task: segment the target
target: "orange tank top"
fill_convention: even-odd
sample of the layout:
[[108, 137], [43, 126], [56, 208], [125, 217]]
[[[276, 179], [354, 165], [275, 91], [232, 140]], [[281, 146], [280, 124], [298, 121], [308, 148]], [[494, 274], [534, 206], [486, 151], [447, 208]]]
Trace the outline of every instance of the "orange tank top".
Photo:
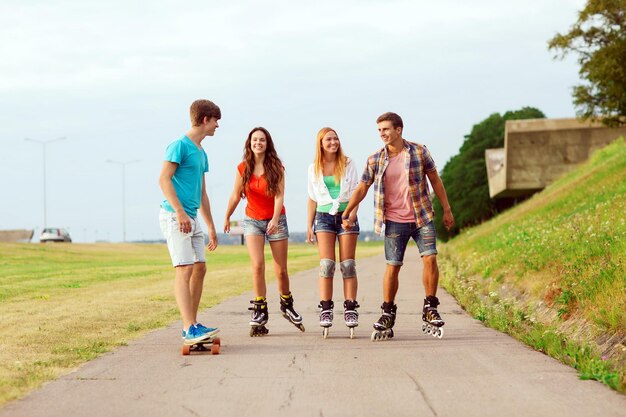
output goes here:
[[[267, 189], [268, 185], [264, 175], [258, 176], [252, 174], [244, 191], [247, 201], [247, 205], [245, 211], [245, 215], [256, 220], [269, 220], [273, 217], [274, 211], [274, 196], [267, 195]], [[239, 174], [243, 176], [245, 162], [241, 162], [237, 167]], [[281, 214], [285, 214], [285, 208], [283, 205], [281, 212]]]

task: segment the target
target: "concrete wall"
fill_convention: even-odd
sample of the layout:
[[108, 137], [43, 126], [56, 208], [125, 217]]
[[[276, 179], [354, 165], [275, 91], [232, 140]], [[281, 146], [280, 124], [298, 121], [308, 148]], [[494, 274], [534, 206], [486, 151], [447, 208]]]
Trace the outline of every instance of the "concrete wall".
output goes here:
[[489, 191], [490, 195], [496, 194], [501, 190], [506, 189], [505, 148], [498, 148], [494, 149], [487, 149], [485, 152], [485, 159], [487, 168], [489, 184]]
[[[494, 198], [505, 197], [517, 197], [531, 194], [544, 188], [558, 178], [587, 160], [594, 151], [606, 145], [621, 136], [626, 136], [626, 127], [618, 128], [608, 128], [598, 123], [584, 123], [576, 119], [532, 119], [526, 120], [507, 121], [505, 127], [505, 147], [497, 150], [489, 148], [485, 153], [489, 182], [490, 196]], [[503, 155], [503, 167], [498, 171], [494, 170], [494, 164], [498, 155]]]
[[33, 236], [34, 230], [19, 229], [21, 230], [0, 230], [0, 242], [30, 242]]

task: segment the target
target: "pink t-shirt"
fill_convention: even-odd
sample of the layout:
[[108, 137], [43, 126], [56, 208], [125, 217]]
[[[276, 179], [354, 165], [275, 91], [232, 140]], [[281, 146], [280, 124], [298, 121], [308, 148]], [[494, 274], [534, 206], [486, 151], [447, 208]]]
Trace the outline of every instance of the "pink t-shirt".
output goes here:
[[405, 149], [396, 156], [389, 158], [389, 162], [384, 174], [384, 208], [385, 220], [388, 220], [401, 223], [411, 223], [416, 221], [412, 203], [409, 191], [409, 184], [407, 174], [405, 167]]

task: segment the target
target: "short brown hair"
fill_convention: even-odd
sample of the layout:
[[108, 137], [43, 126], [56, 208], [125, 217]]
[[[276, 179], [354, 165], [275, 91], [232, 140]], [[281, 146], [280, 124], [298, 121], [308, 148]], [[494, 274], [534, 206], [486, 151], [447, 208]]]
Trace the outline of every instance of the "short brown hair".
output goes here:
[[393, 128], [397, 128], [398, 127], [403, 128], [403, 122], [401, 118], [398, 114], [391, 112], [386, 112], [378, 117], [375, 123], [379, 123], [383, 121], [390, 121], [392, 124]]
[[205, 116], [206, 117], [210, 118], [214, 117], [219, 120], [221, 117], [221, 112], [219, 107], [215, 104], [209, 100], [201, 99], [193, 101], [190, 107], [190, 114], [191, 122], [193, 126], [199, 126], [203, 121]]

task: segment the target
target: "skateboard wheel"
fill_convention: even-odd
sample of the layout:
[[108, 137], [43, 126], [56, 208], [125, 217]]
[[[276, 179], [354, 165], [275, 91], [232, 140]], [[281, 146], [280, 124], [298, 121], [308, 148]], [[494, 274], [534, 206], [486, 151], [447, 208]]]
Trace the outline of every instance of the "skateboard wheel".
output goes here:
[[191, 346], [187, 345], [183, 345], [182, 347], [182, 351], [181, 352], [183, 356], [191, 355], [190, 354], [191, 350]]
[[221, 345], [221, 341], [219, 337], [215, 337], [217, 338], [213, 339], [213, 345], [217, 345], [219, 346]]
[[220, 353], [220, 348], [219, 339], [217, 339], [218, 343], [216, 343], [214, 342], [211, 347], [211, 351], [212, 355], [216, 355]]

